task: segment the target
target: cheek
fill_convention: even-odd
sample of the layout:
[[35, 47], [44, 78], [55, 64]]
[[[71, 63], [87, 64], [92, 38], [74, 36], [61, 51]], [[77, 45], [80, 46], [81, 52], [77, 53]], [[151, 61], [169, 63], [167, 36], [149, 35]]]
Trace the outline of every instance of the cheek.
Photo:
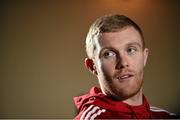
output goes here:
[[101, 67], [104, 72], [109, 72], [107, 73], [113, 72], [115, 68], [115, 64], [114, 60], [108, 60], [110, 61], [105, 60], [103, 61], [102, 62]]
[[104, 60], [100, 61], [99, 60], [97, 72], [98, 72], [98, 77], [101, 82], [105, 82], [107, 80], [111, 80], [112, 75], [113, 77], [114, 67], [114, 62], [112, 61], [108, 61], [106, 60], [102, 61]]
[[96, 66], [96, 70], [98, 74], [99, 77], [102, 77], [104, 69], [105, 70], [107, 66], [108, 65], [105, 65], [102, 61], [98, 59], [95, 66]]
[[139, 57], [139, 59], [136, 59], [132, 60], [132, 67], [133, 67], [135, 71], [139, 72], [143, 71], [144, 67], [144, 61], [143, 57]]

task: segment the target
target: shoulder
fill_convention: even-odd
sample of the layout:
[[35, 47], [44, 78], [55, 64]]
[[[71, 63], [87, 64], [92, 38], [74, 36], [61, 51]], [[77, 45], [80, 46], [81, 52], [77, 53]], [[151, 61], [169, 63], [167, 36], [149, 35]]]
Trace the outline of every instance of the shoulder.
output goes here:
[[153, 118], [174, 118], [176, 115], [175, 114], [168, 111], [154, 106], [150, 106], [150, 110]]
[[155, 112], [161, 112], [171, 115], [175, 115], [175, 114], [168, 111], [154, 106], [150, 106], [150, 111]]
[[81, 119], [79, 120], [90, 119], [101, 118], [102, 115], [104, 115], [102, 114], [106, 112], [106, 109], [104, 109], [98, 106], [92, 105], [88, 106], [83, 108], [85, 109], [82, 109], [82, 111], [80, 111], [78, 115], [74, 118], [76, 120], [79, 119], [77, 120]]

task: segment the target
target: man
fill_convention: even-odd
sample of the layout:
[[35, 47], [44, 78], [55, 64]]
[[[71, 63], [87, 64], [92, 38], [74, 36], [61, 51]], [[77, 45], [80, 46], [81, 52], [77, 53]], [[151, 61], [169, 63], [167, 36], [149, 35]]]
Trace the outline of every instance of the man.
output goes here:
[[121, 15], [108, 15], [100, 18], [95, 21], [91, 27], [87, 36], [86, 41], [86, 49], [88, 57], [85, 60], [85, 65], [89, 71], [97, 77], [101, 88], [93, 87], [88, 94], [79, 97], [75, 97], [74, 100], [76, 105], [79, 110], [79, 114], [74, 119], [102, 119], [139, 118], [173, 118], [175, 115], [164, 110], [160, 109], [156, 107], [150, 106], [146, 98], [143, 94], [142, 88], [143, 80], [143, 70], [146, 64], [148, 56], [148, 48], [145, 47], [145, 44], [143, 34], [139, 26], [129, 18], [125, 16]]

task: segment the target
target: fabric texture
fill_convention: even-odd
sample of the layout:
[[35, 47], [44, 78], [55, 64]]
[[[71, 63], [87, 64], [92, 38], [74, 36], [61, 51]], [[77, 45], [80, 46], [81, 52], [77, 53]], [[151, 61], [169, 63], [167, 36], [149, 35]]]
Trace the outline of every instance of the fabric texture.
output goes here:
[[150, 106], [145, 96], [143, 94], [143, 104], [138, 106], [132, 106], [122, 102], [121, 101], [113, 100], [110, 98], [109, 98], [102, 93], [100, 88], [96, 87], [92, 87], [94, 88], [91, 88], [90, 92], [84, 95], [78, 97], [74, 97], [74, 101], [77, 108], [79, 112], [77, 116], [73, 119], [83, 119], [81, 120], [97, 119], [138, 119], [159, 118], [176, 118], [175, 114], [171, 113], [167, 111], [156, 107]]

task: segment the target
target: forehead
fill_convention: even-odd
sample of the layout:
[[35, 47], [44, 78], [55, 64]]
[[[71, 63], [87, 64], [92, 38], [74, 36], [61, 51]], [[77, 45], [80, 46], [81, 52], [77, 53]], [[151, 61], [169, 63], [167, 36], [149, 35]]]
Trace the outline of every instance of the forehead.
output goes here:
[[124, 28], [119, 30], [115, 32], [100, 33], [99, 37], [98, 44], [100, 47], [122, 47], [128, 44], [134, 43], [138, 44], [142, 47], [143, 46], [142, 43], [142, 39], [138, 31], [133, 27], [126, 27]]

